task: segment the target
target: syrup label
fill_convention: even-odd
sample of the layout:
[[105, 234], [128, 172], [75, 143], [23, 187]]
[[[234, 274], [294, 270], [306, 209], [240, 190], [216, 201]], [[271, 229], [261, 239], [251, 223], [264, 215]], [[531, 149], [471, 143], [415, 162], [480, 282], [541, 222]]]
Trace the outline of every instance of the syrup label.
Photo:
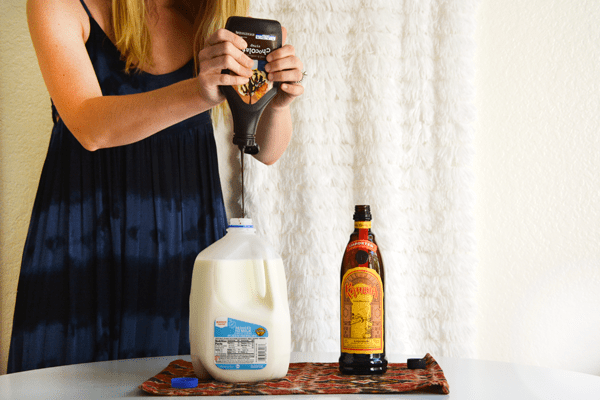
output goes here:
[[266, 58], [269, 53], [276, 49], [277, 43], [277, 35], [265, 34], [238, 31], [233, 32], [241, 37], [247, 42], [248, 46], [243, 52], [254, 61], [253, 70], [253, 74], [246, 85], [241, 85], [233, 86], [236, 91], [246, 104], [255, 104], [273, 87], [273, 83], [267, 79], [267, 74], [265, 70]]
[[215, 319], [214, 336], [214, 351], [215, 363], [218, 368], [226, 370], [238, 369], [238, 370], [261, 369], [265, 368], [267, 364], [267, 347], [268, 333], [266, 329], [262, 326], [230, 318], [225, 317]]
[[383, 330], [384, 322], [384, 312], [383, 301], [384, 294], [382, 281], [380, 275], [374, 269], [360, 267], [348, 270], [343, 277], [341, 287], [341, 351], [346, 353], [365, 354], [382, 353], [384, 348]]

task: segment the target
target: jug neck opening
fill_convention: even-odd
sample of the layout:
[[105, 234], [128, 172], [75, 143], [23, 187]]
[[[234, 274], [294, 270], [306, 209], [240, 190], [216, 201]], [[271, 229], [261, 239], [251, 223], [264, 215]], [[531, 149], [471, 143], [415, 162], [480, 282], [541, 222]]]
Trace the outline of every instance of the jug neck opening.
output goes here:
[[253, 222], [251, 218], [231, 218], [230, 221], [228, 228], [239, 228], [254, 229]]

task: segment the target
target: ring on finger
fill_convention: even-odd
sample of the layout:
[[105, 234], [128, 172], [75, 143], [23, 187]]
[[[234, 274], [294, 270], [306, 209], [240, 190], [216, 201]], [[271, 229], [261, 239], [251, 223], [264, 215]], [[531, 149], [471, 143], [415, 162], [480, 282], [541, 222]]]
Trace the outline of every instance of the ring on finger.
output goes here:
[[306, 76], [308, 75], [306, 71], [304, 70], [300, 73], [302, 73], [302, 76], [300, 80], [293, 83], [297, 84], [301, 84]]

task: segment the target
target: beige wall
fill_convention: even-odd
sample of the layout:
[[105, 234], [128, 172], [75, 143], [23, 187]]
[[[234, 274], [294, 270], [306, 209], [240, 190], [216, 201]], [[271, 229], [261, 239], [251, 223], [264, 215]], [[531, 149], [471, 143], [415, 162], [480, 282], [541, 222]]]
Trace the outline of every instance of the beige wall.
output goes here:
[[478, 119], [476, 126], [476, 233], [479, 263], [478, 270], [478, 357], [580, 371], [600, 375], [600, 23], [600, 2], [563, 0], [482, 0], [478, 8], [476, 35], [476, 103]]
[[0, 4], [0, 335], [0, 373], [5, 373], [9, 345], [15, 296], [21, 256], [31, 210], [43, 162], [47, 148], [51, 128], [50, 101], [41, 77], [27, 28], [25, 10], [25, 0], [2, 0]]

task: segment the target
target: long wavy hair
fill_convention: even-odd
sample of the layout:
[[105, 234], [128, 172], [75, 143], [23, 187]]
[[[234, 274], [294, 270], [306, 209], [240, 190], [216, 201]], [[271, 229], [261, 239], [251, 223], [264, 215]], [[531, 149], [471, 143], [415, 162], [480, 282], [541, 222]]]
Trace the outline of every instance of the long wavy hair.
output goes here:
[[[153, 0], [112, 0], [112, 20], [116, 41], [116, 46], [124, 58], [126, 71], [138, 70], [141, 66], [152, 65], [152, 46], [147, 21], [147, 16]], [[246, 16], [249, 9], [249, 0], [181, 0], [178, 6], [187, 17], [194, 22], [195, 34], [193, 48], [196, 72], [198, 72], [198, 54], [205, 45], [207, 38], [216, 30], [224, 27], [228, 17], [233, 15]]]

